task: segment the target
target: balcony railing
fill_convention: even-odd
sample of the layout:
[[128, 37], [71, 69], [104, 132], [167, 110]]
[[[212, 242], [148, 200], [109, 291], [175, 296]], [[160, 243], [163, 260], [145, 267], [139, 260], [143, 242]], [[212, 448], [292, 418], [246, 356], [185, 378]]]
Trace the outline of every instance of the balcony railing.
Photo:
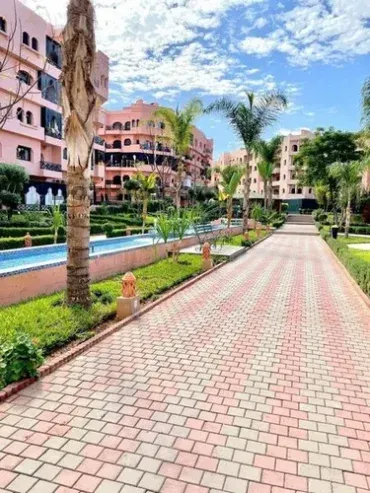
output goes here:
[[94, 143], [95, 143], [99, 145], [103, 146], [105, 145], [105, 141], [102, 137], [98, 136], [95, 136], [94, 139]]
[[56, 172], [62, 172], [62, 166], [61, 164], [57, 164], [45, 161], [40, 161], [40, 169]]

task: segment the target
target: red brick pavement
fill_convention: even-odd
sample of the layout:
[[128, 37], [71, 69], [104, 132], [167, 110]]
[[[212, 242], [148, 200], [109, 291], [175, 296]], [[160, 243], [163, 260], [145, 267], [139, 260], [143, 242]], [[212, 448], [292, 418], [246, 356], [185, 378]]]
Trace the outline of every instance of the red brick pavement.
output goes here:
[[0, 492], [169, 493], [364, 493], [370, 490], [370, 313], [318, 237], [275, 236], [247, 254], [167, 301], [51, 375], [0, 405]]

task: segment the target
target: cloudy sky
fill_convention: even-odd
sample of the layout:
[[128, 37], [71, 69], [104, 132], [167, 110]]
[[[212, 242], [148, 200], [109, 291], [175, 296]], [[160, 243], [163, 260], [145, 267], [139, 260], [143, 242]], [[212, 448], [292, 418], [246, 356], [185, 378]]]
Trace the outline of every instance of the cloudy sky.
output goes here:
[[[120, 108], [139, 98], [168, 105], [181, 105], [194, 96], [201, 97], [206, 104], [221, 96], [227, 95], [238, 99], [243, 97], [246, 90], [259, 92], [279, 87], [285, 90], [290, 100], [289, 109], [266, 135], [288, 130], [332, 125], [344, 129], [355, 129], [359, 127], [360, 114], [359, 101], [361, 84], [370, 73], [370, 0], [114, 0], [94, 0], [96, 8], [98, 48], [107, 53], [111, 60], [111, 80], [109, 108]], [[198, 125], [216, 141], [216, 154], [239, 147], [239, 143], [220, 116], [201, 117]], [[27, 5], [58, 25], [64, 22], [67, 0], [21, 0]]]

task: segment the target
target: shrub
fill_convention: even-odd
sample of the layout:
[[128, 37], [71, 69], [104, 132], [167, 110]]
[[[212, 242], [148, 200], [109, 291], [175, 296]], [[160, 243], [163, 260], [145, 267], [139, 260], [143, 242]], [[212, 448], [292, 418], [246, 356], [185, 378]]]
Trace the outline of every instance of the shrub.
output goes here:
[[[107, 238], [111, 238], [118, 237], [127, 236], [127, 233], [128, 229], [113, 229], [112, 231], [106, 232]], [[131, 235], [142, 234], [142, 228], [129, 228]], [[148, 233], [150, 229], [146, 228], [143, 233]]]
[[53, 229], [49, 227], [50, 228], [40, 227], [36, 228], [24, 227], [2, 227], [0, 230], [0, 238], [14, 238], [23, 237], [29, 232], [33, 236], [43, 236], [53, 234]]
[[[0, 250], [6, 250], [20, 248], [24, 248], [24, 237], [20, 238], [0, 238]], [[32, 245], [37, 246], [50, 245], [54, 243], [54, 235], [47, 235], [45, 236], [38, 236], [32, 237]], [[64, 243], [66, 240], [66, 236], [58, 236], [57, 243]]]
[[[370, 235], [370, 227], [365, 225], [361, 226], [352, 226], [354, 225], [350, 226], [349, 231], [350, 234], [359, 234]], [[343, 227], [339, 230], [342, 232], [344, 231], [344, 227]]]
[[287, 203], [281, 203], [281, 212], [284, 213], [288, 212], [289, 206], [289, 204]]
[[113, 232], [114, 228], [114, 225], [110, 223], [107, 223], [103, 225], [103, 229], [107, 236], [109, 237], [109, 235]]
[[24, 378], [33, 377], [37, 376], [37, 369], [43, 362], [42, 352], [31, 340], [28, 335], [22, 334], [17, 336], [12, 340], [0, 345], [0, 388], [6, 385], [20, 380]]
[[100, 234], [104, 233], [104, 227], [102, 225], [98, 224], [90, 224], [90, 234], [94, 235], [95, 234]]
[[252, 242], [254, 241], [250, 240], [243, 239], [241, 242], [241, 246], [245, 247], [249, 247], [254, 243]]

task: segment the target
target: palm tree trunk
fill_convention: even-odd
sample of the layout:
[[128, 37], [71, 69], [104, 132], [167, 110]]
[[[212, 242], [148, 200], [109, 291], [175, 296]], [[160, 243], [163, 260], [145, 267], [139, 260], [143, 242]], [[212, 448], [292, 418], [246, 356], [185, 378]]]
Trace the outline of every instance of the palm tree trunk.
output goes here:
[[272, 178], [270, 178], [268, 184], [268, 197], [269, 195], [268, 204], [268, 208], [271, 209], [272, 209], [273, 200], [272, 185]]
[[268, 206], [268, 182], [265, 178], [265, 180], [263, 180], [264, 184], [264, 206], [266, 210]]
[[68, 153], [67, 190], [67, 304], [72, 305], [80, 305], [87, 308], [90, 304], [89, 246], [90, 234], [89, 228], [90, 222], [90, 163], [93, 145], [94, 130], [93, 125], [93, 114], [96, 104], [96, 94], [91, 80], [95, 56], [95, 40], [94, 9], [90, 0], [70, 0], [67, 15], [67, 23], [63, 33], [64, 42], [63, 48], [62, 94], [63, 110], [65, 121], [65, 137]]
[[233, 198], [231, 197], [230, 196], [227, 200], [227, 225], [229, 230], [231, 226], [232, 215], [233, 209], [232, 211], [233, 205]]
[[250, 205], [250, 162], [250, 158], [248, 157], [245, 174], [244, 192], [243, 203], [243, 233], [244, 233], [249, 230], [248, 229], [248, 221]]
[[345, 238], [347, 238], [349, 237], [349, 233], [351, 217], [351, 195], [349, 192], [347, 205], [346, 209], [345, 226]]
[[178, 161], [177, 179], [176, 188], [176, 198], [175, 196], [177, 212], [181, 209], [181, 190], [182, 184], [183, 166], [180, 158]]
[[142, 228], [142, 232], [144, 235], [146, 222], [147, 218], [148, 204], [148, 199], [149, 198], [145, 197], [143, 199], [143, 210], [142, 217], [143, 221]]

